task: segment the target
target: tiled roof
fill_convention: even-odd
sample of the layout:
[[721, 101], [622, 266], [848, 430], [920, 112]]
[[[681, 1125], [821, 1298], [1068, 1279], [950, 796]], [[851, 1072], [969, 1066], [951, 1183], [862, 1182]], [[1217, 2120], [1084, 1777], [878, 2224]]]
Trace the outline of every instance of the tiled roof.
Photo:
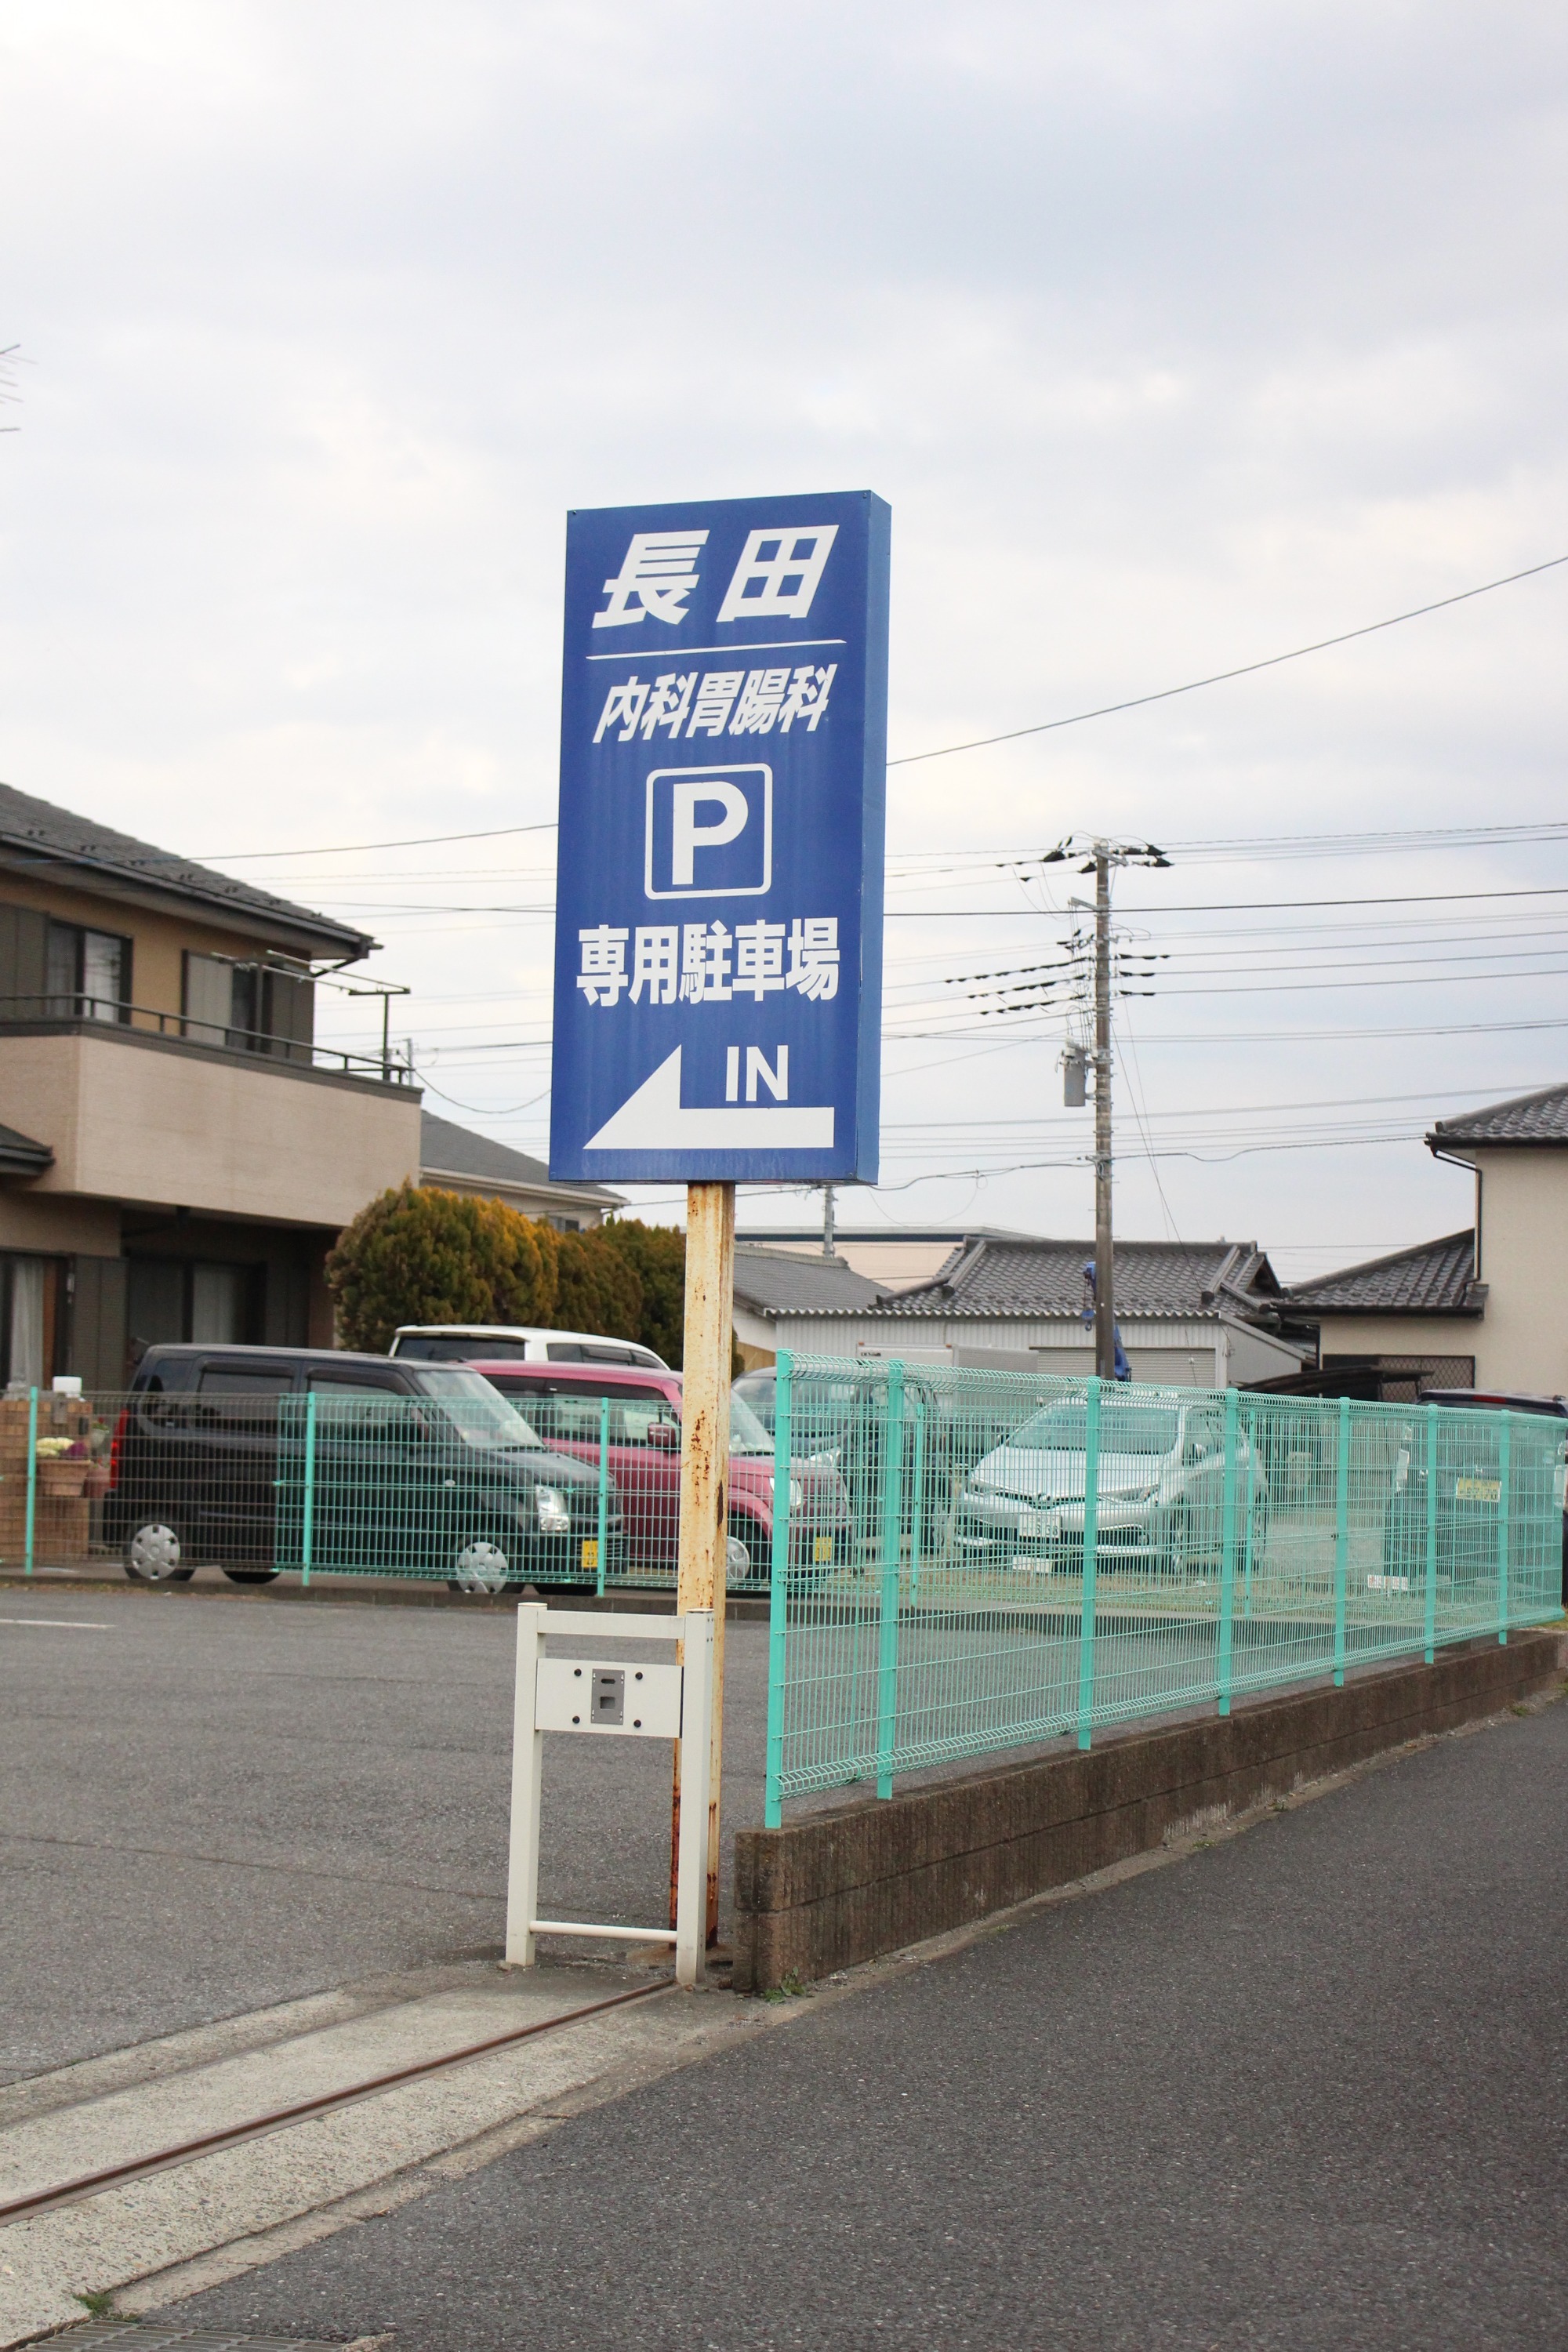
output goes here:
[[[971, 1239], [961, 1244], [932, 1282], [883, 1296], [878, 1313], [884, 1317], [1007, 1318], [1078, 1316], [1084, 1303], [1083, 1265], [1094, 1255], [1092, 1241]], [[1119, 1318], [1213, 1317], [1221, 1311], [1247, 1319], [1268, 1316], [1280, 1288], [1267, 1258], [1252, 1243], [1174, 1243], [1118, 1242], [1116, 1252], [1116, 1310]]]
[[1448, 1147], [1486, 1144], [1568, 1144], [1568, 1084], [1562, 1084], [1462, 1115], [1454, 1119], [1436, 1122], [1426, 1141], [1436, 1151]]
[[179, 898], [302, 933], [318, 951], [355, 958], [367, 954], [376, 944], [372, 938], [330, 918], [223, 875], [11, 787], [0, 783], [0, 854], [14, 866], [57, 870], [63, 866], [168, 893]]
[[855, 1273], [841, 1261], [792, 1252], [737, 1244], [734, 1261], [734, 1291], [737, 1301], [762, 1313], [809, 1313], [860, 1312], [874, 1307], [882, 1294], [879, 1284]]
[[[421, 1172], [437, 1180], [442, 1174], [520, 1187], [552, 1189], [547, 1164], [426, 1111], [422, 1115]], [[624, 1196], [602, 1185], [584, 1181], [555, 1188], [576, 1198], [602, 1202], [605, 1207], [619, 1205]]]
[[1310, 1314], [1479, 1315], [1484, 1309], [1486, 1286], [1474, 1280], [1474, 1232], [1468, 1230], [1291, 1286], [1287, 1295], [1291, 1306]]

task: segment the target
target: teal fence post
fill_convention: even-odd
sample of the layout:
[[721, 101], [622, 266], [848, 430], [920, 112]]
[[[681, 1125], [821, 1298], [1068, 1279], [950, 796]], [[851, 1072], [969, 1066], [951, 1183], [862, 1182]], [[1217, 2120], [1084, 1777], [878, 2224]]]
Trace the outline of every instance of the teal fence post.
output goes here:
[[1081, 1600], [1078, 1745], [1081, 1750], [1090, 1747], [1094, 1701], [1095, 1598], [1098, 1534], [1098, 1499], [1101, 1381], [1095, 1376], [1087, 1382], [1086, 1406], [1085, 1487]]
[[1430, 1402], [1426, 1407], [1426, 1500], [1424, 1653], [1425, 1662], [1432, 1664], [1435, 1655], [1437, 1525], [1437, 1463], [1438, 1459], [1437, 1407]]
[[1225, 1415], [1225, 1461], [1222, 1515], [1221, 1597], [1216, 1686], [1217, 1713], [1224, 1717], [1231, 1712], [1236, 1535], [1236, 1469], [1239, 1421], [1237, 1391], [1226, 1388]]
[[25, 1574], [29, 1577], [34, 1573], [37, 1461], [37, 1457], [38, 1395], [37, 1387], [29, 1389], [25, 1541]]
[[776, 1357], [773, 1497], [770, 1591], [768, 1698], [765, 1776], [764, 1825], [775, 1829], [783, 1823], [781, 1790], [784, 1702], [787, 1629], [787, 1581], [790, 1547], [789, 1500], [792, 1452], [792, 1354], [781, 1349]]
[[1348, 1508], [1351, 1422], [1350, 1398], [1340, 1398], [1336, 1464], [1336, 1507], [1334, 1588], [1333, 1682], [1339, 1687], [1344, 1683], [1346, 1645], [1346, 1602], [1348, 1559]]
[[609, 1400], [607, 1395], [600, 1399], [596, 1538], [596, 1591], [599, 1598], [605, 1596], [607, 1535], [607, 1495], [608, 1489], [607, 1454]]
[[914, 1432], [911, 1472], [912, 1494], [910, 1547], [910, 1588], [911, 1601], [918, 1597], [921, 1550], [921, 1531], [924, 1506], [924, 1450], [926, 1422], [924, 1401], [917, 1396], [914, 1402]]
[[1506, 1644], [1508, 1638], [1509, 1612], [1510, 1538], [1510, 1509], [1511, 1415], [1506, 1411], [1500, 1414], [1498, 1551], [1498, 1638], [1500, 1644]]
[[883, 1477], [881, 1549], [882, 1552], [879, 1621], [878, 1735], [878, 1797], [890, 1799], [897, 1719], [897, 1677], [903, 1476], [904, 1364], [895, 1360], [888, 1367]]
[[305, 1418], [301, 1548], [301, 1581], [304, 1588], [310, 1585], [313, 1554], [318, 1392], [312, 1388], [306, 1393]]

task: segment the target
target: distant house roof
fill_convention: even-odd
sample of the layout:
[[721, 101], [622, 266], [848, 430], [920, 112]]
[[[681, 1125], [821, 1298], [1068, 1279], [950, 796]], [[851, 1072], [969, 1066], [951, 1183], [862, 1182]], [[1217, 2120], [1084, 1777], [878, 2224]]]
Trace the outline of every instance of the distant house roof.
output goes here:
[[737, 1244], [734, 1263], [734, 1294], [738, 1302], [762, 1314], [854, 1312], [874, 1306], [882, 1294], [879, 1285], [853, 1272], [843, 1261]]
[[1475, 1280], [1475, 1234], [1468, 1229], [1289, 1287], [1289, 1305], [1307, 1315], [1459, 1316], [1479, 1317], [1483, 1313], [1488, 1286]]
[[37, 1141], [8, 1127], [0, 1126], [0, 1175], [37, 1176], [53, 1165], [55, 1156], [51, 1148]]
[[354, 960], [368, 954], [377, 944], [373, 937], [242, 881], [238, 881], [6, 785], [0, 784], [0, 862], [13, 868], [58, 874], [63, 868], [116, 885], [125, 895], [170, 897], [247, 922], [247, 928], [290, 933], [289, 950], [305, 956], [322, 955]]
[[[971, 1236], [960, 1244], [934, 1280], [880, 1297], [879, 1316], [918, 1318], [1077, 1317], [1084, 1305], [1083, 1265], [1093, 1256], [1093, 1242]], [[1227, 1313], [1241, 1319], [1273, 1321], [1280, 1287], [1267, 1257], [1254, 1244], [1129, 1242], [1119, 1242], [1116, 1250], [1116, 1311], [1119, 1318], [1210, 1318]], [[847, 1301], [842, 1308], [820, 1307], [815, 1312], [856, 1312]]]
[[1507, 1100], [1448, 1120], [1436, 1122], [1426, 1139], [1433, 1151], [1484, 1145], [1568, 1145], [1568, 1084], [1562, 1084]]
[[597, 1206], [605, 1211], [624, 1204], [624, 1196], [604, 1186], [586, 1181], [563, 1184], [552, 1181], [543, 1162], [426, 1111], [422, 1115], [421, 1173], [425, 1181], [438, 1184], [445, 1175], [468, 1185], [491, 1184], [499, 1191], [519, 1191], [556, 1195], [564, 1202]]

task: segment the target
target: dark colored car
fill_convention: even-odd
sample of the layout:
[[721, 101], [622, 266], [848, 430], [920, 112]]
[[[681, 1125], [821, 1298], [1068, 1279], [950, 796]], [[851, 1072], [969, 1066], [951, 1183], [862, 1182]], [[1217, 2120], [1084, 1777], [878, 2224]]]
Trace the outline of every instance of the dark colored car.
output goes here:
[[[584, 1583], [597, 1570], [598, 1477], [546, 1446], [522, 1416], [474, 1370], [340, 1351], [192, 1345], [155, 1345], [143, 1356], [113, 1437], [104, 1531], [121, 1549], [127, 1575], [142, 1581], [184, 1580], [202, 1561], [221, 1565], [234, 1581], [264, 1583], [289, 1567], [446, 1578], [454, 1589], [493, 1593], [531, 1583]], [[609, 1497], [606, 1566], [619, 1565], [619, 1496]]]
[[[1490, 1416], [1502, 1412], [1546, 1417], [1563, 1423], [1563, 1439], [1568, 1444], [1568, 1399], [1560, 1396], [1461, 1390], [1425, 1391], [1420, 1402], [1446, 1409], [1436, 1431], [1436, 1522], [1439, 1559], [1451, 1564], [1456, 1581], [1493, 1576], [1497, 1565], [1501, 1482], [1500, 1425]], [[1384, 1525], [1384, 1574], [1414, 1587], [1426, 1573], [1429, 1472], [1426, 1433], [1413, 1422], [1404, 1429]], [[1530, 1491], [1547, 1473], [1538, 1454], [1512, 1465], [1510, 1500], [1538, 1521], [1546, 1496]], [[1560, 1448], [1552, 1500], [1563, 1514], [1562, 1599], [1568, 1607], [1568, 1499]], [[1448, 1412], [1463, 1410], [1466, 1419], [1449, 1421]]]
[[[672, 1573], [679, 1559], [681, 1374], [584, 1363], [479, 1362], [473, 1366], [521, 1408], [548, 1444], [568, 1454], [596, 1476], [601, 1425], [605, 1429], [608, 1472], [621, 1497], [627, 1567]], [[773, 1442], [737, 1391], [731, 1397], [727, 1580], [732, 1584], [767, 1582], [771, 1572], [774, 1475]], [[791, 1568], [828, 1568], [848, 1559], [849, 1509], [845, 1484], [832, 1463], [795, 1457], [791, 1469]]]

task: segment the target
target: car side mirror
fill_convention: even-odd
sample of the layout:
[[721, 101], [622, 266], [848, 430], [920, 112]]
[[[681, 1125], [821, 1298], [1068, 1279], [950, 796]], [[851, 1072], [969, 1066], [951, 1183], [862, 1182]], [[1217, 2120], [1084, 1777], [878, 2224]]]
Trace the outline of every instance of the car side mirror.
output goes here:
[[647, 1444], [664, 1450], [679, 1450], [679, 1432], [676, 1424], [667, 1421], [659, 1421], [651, 1424], [647, 1433]]

